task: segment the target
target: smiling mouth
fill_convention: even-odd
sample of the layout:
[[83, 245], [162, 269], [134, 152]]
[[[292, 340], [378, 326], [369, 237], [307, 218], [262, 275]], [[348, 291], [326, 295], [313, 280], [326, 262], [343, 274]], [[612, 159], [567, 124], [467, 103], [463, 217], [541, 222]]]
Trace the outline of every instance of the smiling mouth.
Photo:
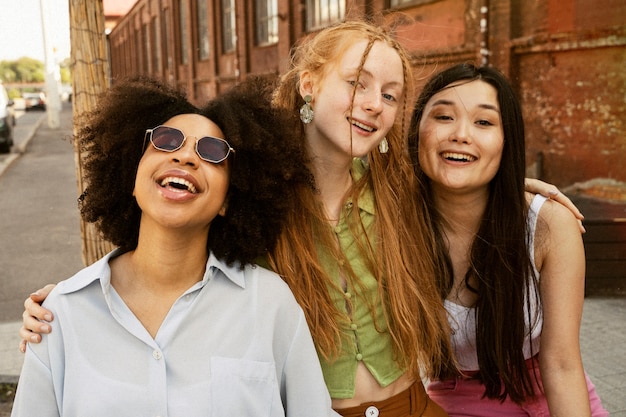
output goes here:
[[163, 187], [169, 186], [180, 190], [184, 190], [194, 194], [197, 193], [196, 187], [190, 182], [184, 179], [176, 177], [167, 177], [160, 181], [160, 185]]
[[476, 157], [466, 154], [447, 152], [445, 152], [441, 154], [441, 155], [444, 159], [452, 161], [461, 162], [472, 162], [476, 160]]
[[357, 127], [361, 129], [371, 133], [378, 130], [372, 127], [361, 123], [357, 121], [348, 119], [352, 125]]

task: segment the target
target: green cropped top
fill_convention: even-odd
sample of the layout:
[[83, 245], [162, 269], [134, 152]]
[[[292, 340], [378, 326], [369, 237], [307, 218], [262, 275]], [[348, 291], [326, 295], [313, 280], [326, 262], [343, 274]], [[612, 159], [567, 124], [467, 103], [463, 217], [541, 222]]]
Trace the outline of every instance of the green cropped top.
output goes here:
[[[389, 385], [403, 375], [404, 371], [395, 361], [392, 340], [388, 332], [381, 303], [376, 304], [375, 323], [365, 300], [377, 300], [377, 282], [372, 273], [368, 270], [346, 222], [353, 208], [352, 201], [347, 201], [340, 220], [334, 230], [341, 248], [356, 275], [361, 279], [361, 288], [348, 288], [345, 293], [338, 291], [334, 288], [329, 288], [334, 303], [340, 311], [345, 311], [346, 323], [342, 330], [344, 336], [341, 342], [340, 355], [335, 359], [327, 360], [319, 356], [325, 381], [331, 397], [337, 399], [348, 399], [354, 397], [357, 364], [362, 361], [374, 377], [382, 387]], [[372, 192], [369, 188], [364, 190], [359, 199], [358, 211], [369, 239], [373, 239], [374, 230], [375, 206]], [[336, 259], [331, 258], [329, 254], [318, 248], [322, 264], [331, 277], [335, 276], [338, 283], [341, 279], [339, 271], [340, 265]], [[354, 180], [360, 179], [368, 169], [363, 161], [355, 158], [352, 168], [352, 173]], [[268, 259], [261, 258], [256, 261], [261, 266], [269, 268]], [[351, 300], [353, 311], [348, 312], [346, 305], [347, 298]], [[357, 293], [362, 290], [365, 294]]]
[[[366, 300], [378, 300], [377, 292], [378, 288], [375, 277], [368, 269], [346, 221], [353, 209], [352, 201], [347, 201], [340, 220], [334, 230], [341, 248], [356, 275], [361, 280], [361, 287], [350, 287], [344, 292], [332, 288], [331, 292], [334, 303], [340, 311], [345, 311], [346, 317], [339, 358], [327, 361], [320, 357], [324, 377], [332, 398], [343, 399], [354, 397], [356, 371], [359, 361], [364, 364], [381, 386], [385, 387], [399, 378], [404, 372], [394, 359], [394, 350], [380, 302], [376, 302], [375, 323]], [[365, 189], [359, 199], [358, 210], [369, 239], [373, 241], [375, 210], [372, 189]], [[336, 259], [331, 259], [329, 255], [320, 251], [322, 264], [331, 276], [340, 281], [339, 265]], [[353, 166], [353, 177], [356, 181], [363, 176], [367, 168], [361, 160], [355, 159]], [[347, 299], [351, 300], [352, 311], [348, 311], [346, 304]]]

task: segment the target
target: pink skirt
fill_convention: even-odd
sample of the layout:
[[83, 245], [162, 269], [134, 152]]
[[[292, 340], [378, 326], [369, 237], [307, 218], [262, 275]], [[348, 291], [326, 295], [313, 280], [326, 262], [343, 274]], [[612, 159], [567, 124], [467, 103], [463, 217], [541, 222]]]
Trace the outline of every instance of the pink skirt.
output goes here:
[[[517, 416], [550, 417], [547, 401], [545, 395], [539, 395], [534, 399], [520, 405], [507, 398], [503, 403], [496, 399], [483, 398], [485, 388], [478, 380], [474, 379], [458, 377], [459, 378], [431, 382], [428, 386], [428, 395], [453, 417], [488, 417]], [[603, 407], [593, 384], [585, 374], [589, 395], [592, 417], [605, 417], [610, 415]], [[540, 376], [539, 367], [536, 360], [530, 359], [526, 363]], [[541, 393], [540, 387], [530, 373], [536, 392]]]

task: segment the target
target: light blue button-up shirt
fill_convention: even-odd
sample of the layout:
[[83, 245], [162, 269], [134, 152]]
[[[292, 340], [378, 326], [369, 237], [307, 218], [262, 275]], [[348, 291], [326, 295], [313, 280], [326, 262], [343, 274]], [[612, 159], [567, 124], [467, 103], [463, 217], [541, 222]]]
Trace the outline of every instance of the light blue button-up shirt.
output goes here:
[[242, 271], [237, 264], [230, 268], [211, 255], [203, 279], [188, 290], [176, 301], [153, 339], [110, 284], [109, 260], [116, 255], [115, 251], [58, 285], [43, 304], [55, 314], [52, 333], [43, 337], [42, 343], [30, 346], [26, 354], [12, 413], [14, 417], [78, 416], [83, 417], [176, 417], [215, 416], [223, 417], [334, 416], [314, 346], [302, 311], [287, 286], [276, 274], [260, 267], [246, 266]]

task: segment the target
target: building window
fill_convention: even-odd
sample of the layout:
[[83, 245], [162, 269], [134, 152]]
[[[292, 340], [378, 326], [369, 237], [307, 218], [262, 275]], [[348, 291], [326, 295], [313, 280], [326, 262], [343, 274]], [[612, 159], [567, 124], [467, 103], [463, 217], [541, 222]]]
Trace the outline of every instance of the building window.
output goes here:
[[307, 6], [306, 10], [307, 16], [307, 30], [309, 31], [318, 29], [343, 20], [345, 13], [345, 0], [307, 0]]
[[142, 27], [141, 38], [142, 36], [143, 52], [144, 52], [143, 57], [143, 69], [146, 74], [151, 74], [151, 64], [152, 66], [151, 57], [151, 42], [149, 34], [149, 25], [145, 23]]
[[209, 39], [208, 16], [207, 0], [197, 0], [198, 38], [198, 56], [199, 60], [207, 60], [209, 57]]
[[235, 9], [235, 0], [222, 0], [222, 48], [224, 53], [233, 52], [235, 48], [236, 40], [236, 32]]
[[153, 16], [151, 23], [151, 38], [153, 65], [153, 71], [157, 72], [161, 72], [161, 40], [158, 22], [157, 18]]
[[135, 51], [136, 73], [139, 74], [145, 74], [143, 63], [144, 63], [142, 58], [143, 56], [142, 52], [144, 45], [141, 38], [141, 32], [136, 31], [133, 35]]
[[393, 8], [398, 8], [406, 6], [422, 4], [428, 2], [432, 2], [432, 0], [389, 0], [389, 6]]
[[180, 55], [180, 61], [183, 65], [188, 63], [188, 51], [189, 47], [188, 42], [188, 22], [187, 11], [185, 2], [181, 0], [179, 3], [179, 23], [180, 31], [179, 29], [180, 41]]
[[256, 45], [268, 45], [278, 43], [278, 7], [277, 0], [257, 0], [256, 5]]
[[171, 53], [170, 38], [171, 38], [170, 31], [171, 22], [170, 17], [170, 9], [163, 9], [162, 16], [162, 30], [163, 36], [164, 54], [166, 65], [167, 70], [171, 71], [173, 67], [173, 58]]

